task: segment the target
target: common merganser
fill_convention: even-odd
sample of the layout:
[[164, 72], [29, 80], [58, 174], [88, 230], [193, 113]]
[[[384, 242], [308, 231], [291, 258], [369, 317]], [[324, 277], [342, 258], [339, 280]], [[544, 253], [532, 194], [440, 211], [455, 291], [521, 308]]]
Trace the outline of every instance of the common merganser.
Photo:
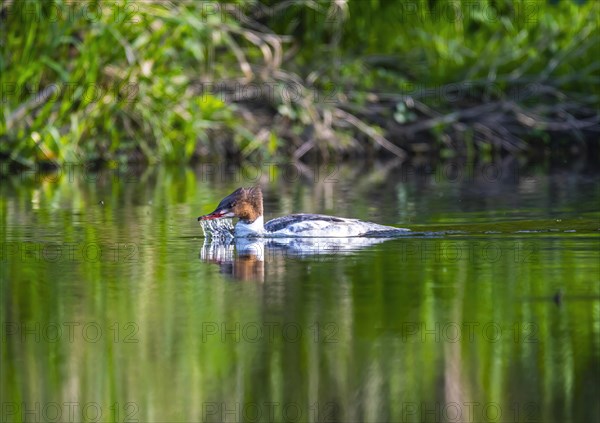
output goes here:
[[351, 237], [392, 237], [408, 233], [411, 230], [376, 224], [355, 219], [345, 218], [316, 214], [294, 214], [274, 219], [264, 224], [263, 215], [263, 199], [260, 187], [252, 187], [250, 188], [239, 188], [223, 199], [212, 213], [199, 217], [197, 221], [238, 217], [239, 221], [234, 228], [234, 237], [242, 238], [255, 237], [278, 238]]

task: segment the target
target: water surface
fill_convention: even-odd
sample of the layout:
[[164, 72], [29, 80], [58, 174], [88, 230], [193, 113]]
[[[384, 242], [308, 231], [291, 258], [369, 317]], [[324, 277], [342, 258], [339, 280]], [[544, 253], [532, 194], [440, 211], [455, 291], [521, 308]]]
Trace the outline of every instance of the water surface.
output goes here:
[[[387, 163], [370, 167], [334, 164], [318, 167], [270, 164], [236, 170], [217, 163], [189, 168], [127, 169], [116, 165], [96, 173], [80, 168], [48, 175], [33, 170], [3, 179], [0, 209], [2, 213], [1, 288], [2, 350], [1, 395], [3, 421], [201, 422], [242, 421], [380, 422], [453, 421], [534, 422], [599, 421], [600, 339], [600, 199], [598, 175], [584, 170], [552, 171], [520, 168], [517, 164], [469, 166], [461, 164], [417, 167]], [[294, 212], [314, 212], [359, 218], [412, 229], [415, 235], [347, 248], [322, 242], [311, 255], [273, 247], [243, 251], [206, 245], [195, 217], [212, 211], [220, 199], [238, 187], [257, 183], [264, 187], [266, 219]]]

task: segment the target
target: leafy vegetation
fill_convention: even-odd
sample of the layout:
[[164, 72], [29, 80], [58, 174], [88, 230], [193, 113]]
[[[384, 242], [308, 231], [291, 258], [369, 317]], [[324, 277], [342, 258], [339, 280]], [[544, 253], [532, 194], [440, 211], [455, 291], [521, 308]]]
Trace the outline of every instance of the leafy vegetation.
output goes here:
[[9, 0], [0, 7], [3, 31], [0, 64], [2, 103], [0, 157], [29, 166], [38, 161], [156, 161], [185, 162], [206, 156], [242, 161], [279, 156], [298, 158], [313, 152], [321, 156], [383, 153], [403, 157], [418, 151], [435, 151], [484, 156], [491, 151], [517, 153], [551, 145], [549, 141], [562, 133], [568, 135], [568, 144], [583, 150], [600, 131], [599, 96], [600, 59], [597, 2], [470, 1], [432, 2], [423, 0], [406, 2], [366, 1], [229, 2], [93, 1], [82, 2]]

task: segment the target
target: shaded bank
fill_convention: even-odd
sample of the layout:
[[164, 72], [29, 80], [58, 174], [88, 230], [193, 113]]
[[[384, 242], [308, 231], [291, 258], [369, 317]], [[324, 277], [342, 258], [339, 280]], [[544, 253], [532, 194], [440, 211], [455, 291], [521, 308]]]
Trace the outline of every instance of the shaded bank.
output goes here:
[[101, 1], [75, 2], [13, 0], [1, 5], [3, 50], [0, 64], [3, 104], [0, 131], [0, 157], [28, 166], [37, 161], [187, 161], [202, 158], [242, 161], [284, 157], [298, 159], [308, 154], [323, 158], [357, 156], [457, 155], [472, 158], [556, 151], [584, 156], [598, 156], [596, 137], [600, 130], [598, 79], [600, 72], [597, 2], [434, 2], [420, 1], [394, 2], [256, 2], [249, 4], [206, 2]]

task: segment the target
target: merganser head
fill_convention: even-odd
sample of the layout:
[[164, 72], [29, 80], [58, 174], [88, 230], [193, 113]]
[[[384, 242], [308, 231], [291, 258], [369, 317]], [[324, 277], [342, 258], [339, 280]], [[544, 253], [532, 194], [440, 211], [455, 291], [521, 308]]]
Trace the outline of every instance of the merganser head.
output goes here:
[[198, 217], [198, 221], [225, 218], [231, 218], [236, 217], [247, 223], [251, 223], [263, 216], [263, 205], [262, 192], [259, 186], [249, 188], [239, 188], [235, 191], [223, 199], [212, 213]]

